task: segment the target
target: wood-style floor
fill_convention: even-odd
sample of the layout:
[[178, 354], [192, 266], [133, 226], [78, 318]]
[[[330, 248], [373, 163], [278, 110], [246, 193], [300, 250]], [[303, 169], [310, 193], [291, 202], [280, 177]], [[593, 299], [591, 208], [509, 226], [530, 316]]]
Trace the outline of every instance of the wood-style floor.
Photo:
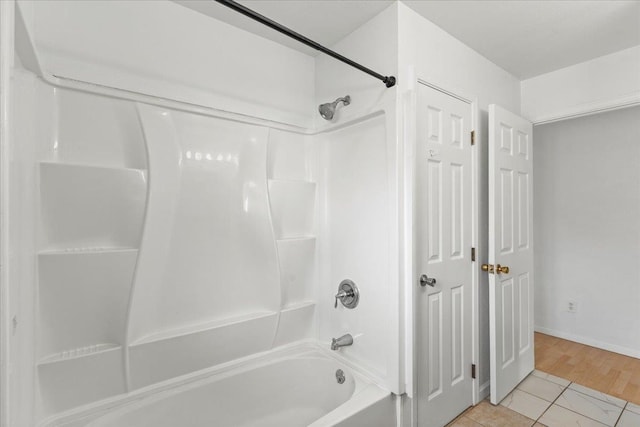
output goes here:
[[535, 333], [535, 364], [537, 369], [619, 398], [635, 403], [640, 405], [640, 359], [619, 354], [539, 333]]

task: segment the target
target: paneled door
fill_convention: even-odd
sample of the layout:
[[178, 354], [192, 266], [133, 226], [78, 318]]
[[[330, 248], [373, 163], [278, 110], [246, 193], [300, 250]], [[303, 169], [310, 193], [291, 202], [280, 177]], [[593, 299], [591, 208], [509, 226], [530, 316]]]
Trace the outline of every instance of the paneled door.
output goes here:
[[489, 105], [489, 264], [484, 264], [481, 268], [489, 274], [490, 316], [490, 397], [492, 404], [497, 404], [508, 394], [534, 369], [533, 314], [533, 296], [532, 185], [532, 126], [530, 122], [496, 105]]
[[473, 381], [471, 377], [472, 351], [472, 273], [471, 248], [472, 226], [472, 163], [471, 130], [472, 105], [421, 83], [418, 87], [417, 116], [415, 237], [416, 277], [416, 322], [418, 427], [442, 427], [472, 404], [472, 391]]

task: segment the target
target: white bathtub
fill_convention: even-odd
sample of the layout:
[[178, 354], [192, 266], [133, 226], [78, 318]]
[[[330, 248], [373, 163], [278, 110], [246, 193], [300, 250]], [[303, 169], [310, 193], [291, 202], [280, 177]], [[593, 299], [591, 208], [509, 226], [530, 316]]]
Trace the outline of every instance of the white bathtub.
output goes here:
[[[48, 422], [44, 425], [74, 427], [85, 426], [98, 427], [277, 427], [371, 426], [388, 427], [395, 425], [394, 403], [390, 394], [321, 349], [311, 349], [307, 348], [290, 351], [287, 355], [269, 356], [218, 372], [210, 372], [196, 376], [170, 387], [165, 384], [161, 390], [145, 390], [137, 396], [133, 393], [122, 402], [111, 402], [84, 414], [78, 413], [73, 416]], [[338, 369], [344, 371], [345, 381], [340, 385], [335, 376]]]

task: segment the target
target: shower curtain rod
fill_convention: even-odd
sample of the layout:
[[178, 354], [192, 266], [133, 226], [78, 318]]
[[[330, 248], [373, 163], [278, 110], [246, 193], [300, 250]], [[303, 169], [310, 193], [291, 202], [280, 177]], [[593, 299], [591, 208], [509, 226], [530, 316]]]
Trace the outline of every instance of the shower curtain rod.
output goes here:
[[362, 71], [380, 80], [385, 84], [387, 88], [393, 87], [396, 83], [396, 78], [393, 76], [384, 76], [350, 59], [343, 56], [332, 50], [327, 48], [312, 40], [262, 15], [232, 0], [214, 0], [219, 3], [228, 7], [250, 18], [279, 32], [304, 44], [328, 55]]

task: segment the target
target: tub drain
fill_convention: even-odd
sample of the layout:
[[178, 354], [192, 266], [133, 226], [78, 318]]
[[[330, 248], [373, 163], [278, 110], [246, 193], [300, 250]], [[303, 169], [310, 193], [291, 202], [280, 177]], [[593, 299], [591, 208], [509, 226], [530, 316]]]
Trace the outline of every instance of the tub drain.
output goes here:
[[345, 377], [344, 372], [340, 369], [338, 369], [335, 374], [338, 384], [343, 384], [345, 381]]

